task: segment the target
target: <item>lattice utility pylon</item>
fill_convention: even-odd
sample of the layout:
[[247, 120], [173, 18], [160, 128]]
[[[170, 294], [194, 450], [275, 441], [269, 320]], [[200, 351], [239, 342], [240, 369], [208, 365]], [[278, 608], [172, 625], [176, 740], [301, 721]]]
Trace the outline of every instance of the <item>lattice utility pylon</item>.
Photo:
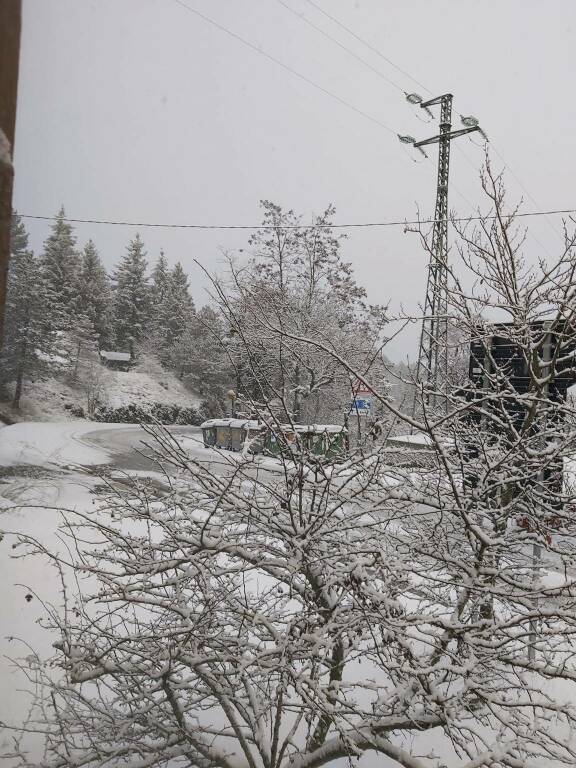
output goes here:
[[[440, 114], [439, 135], [413, 144], [416, 148], [435, 143], [439, 144], [436, 206], [435, 210], [432, 240], [418, 358], [417, 377], [418, 384], [423, 387], [425, 404], [437, 409], [447, 410], [448, 406], [447, 392], [448, 376], [448, 301], [447, 288], [448, 266], [448, 198], [450, 143], [452, 139], [465, 134], [481, 130], [478, 124], [451, 132], [452, 93], [443, 95], [420, 103], [420, 107], [428, 111], [431, 106], [440, 104]], [[414, 408], [416, 410], [416, 394]]]

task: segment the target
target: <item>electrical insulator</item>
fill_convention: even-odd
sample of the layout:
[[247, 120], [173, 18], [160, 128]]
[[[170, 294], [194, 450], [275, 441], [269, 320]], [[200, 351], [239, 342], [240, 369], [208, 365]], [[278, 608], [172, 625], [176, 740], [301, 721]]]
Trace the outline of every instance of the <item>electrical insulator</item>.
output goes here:
[[462, 124], [466, 127], [477, 127], [479, 124], [479, 120], [473, 116], [464, 116], [460, 115], [460, 117]]
[[[422, 105], [423, 98], [419, 94], [415, 93], [410, 93], [404, 92], [406, 99], [410, 104], [415, 105]], [[428, 107], [422, 107], [430, 118], [433, 118], [433, 114]]]
[[[404, 144], [411, 144], [413, 147], [415, 143], [415, 138], [409, 135], [403, 135], [397, 134], [399, 141]], [[415, 147], [424, 157], [428, 157], [424, 150], [420, 147]]]
[[414, 104], [419, 104], [423, 101], [422, 97], [415, 93], [411, 93], [409, 94], [405, 92], [406, 99], [409, 103]]
[[475, 117], [471, 115], [467, 116], [460, 115], [460, 119], [463, 125], [468, 128], [474, 128], [474, 127], [478, 128], [478, 132], [481, 134], [485, 141], [488, 141], [488, 138], [484, 131], [479, 127], [479, 120]]

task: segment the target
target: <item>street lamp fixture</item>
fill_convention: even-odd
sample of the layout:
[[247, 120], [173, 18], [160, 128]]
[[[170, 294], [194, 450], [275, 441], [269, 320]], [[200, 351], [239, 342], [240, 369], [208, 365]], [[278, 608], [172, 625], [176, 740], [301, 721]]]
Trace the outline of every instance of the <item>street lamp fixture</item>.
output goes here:
[[235, 418], [236, 414], [236, 410], [235, 406], [237, 398], [237, 393], [232, 389], [227, 392], [227, 397], [230, 401], [230, 406], [231, 418]]

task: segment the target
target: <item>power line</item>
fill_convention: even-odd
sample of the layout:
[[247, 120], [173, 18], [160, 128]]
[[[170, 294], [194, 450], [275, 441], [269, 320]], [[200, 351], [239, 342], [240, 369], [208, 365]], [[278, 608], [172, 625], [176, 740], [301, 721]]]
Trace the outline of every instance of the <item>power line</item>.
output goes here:
[[[356, 54], [341, 42], [307, 19], [304, 15], [299, 13], [282, 0], [275, 0], [282, 6], [300, 20], [315, 30], [320, 34], [342, 49], [366, 67], [402, 93], [406, 95], [406, 91], [399, 85], [390, 79], [364, 59]], [[334, 17], [324, 11], [314, 3], [310, 3], [316, 8], [333, 21], [343, 28], [350, 34], [365, 45], [379, 54], [385, 60], [397, 69], [403, 74], [411, 79], [426, 91], [430, 91], [387, 58], [372, 47]], [[460, 196], [468, 206], [472, 207], [470, 200], [453, 184], [454, 191]], [[459, 150], [471, 167], [475, 170], [478, 169], [459, 146]], [[536, 206], [538, 204], [533, 201]]]
[[316, 25], [308, 19], [302, 14], [298, 12], [282, 0], [275, 0], [293, 15], [349, 54], [350, 56], [358, 61], [390, 85], [404, 94], [404, 89], [367, 61], [358, 55], [349, 48], [321, 28]]
[[307, 2], [345, 31], [390, 65], [425, 91], [430, 94], [433, 92], [406, 71], [397, 65], [380, 51], [358, 35], [340, 21], [311, 0], [307, 0]]
[[[279, 226], [253, 225], [191, 224], [139, 222], [93, 219], [85, 219], [66, 217], [13, 213], [14, 217], [18, 216], [26, 219], [52, 221], [62, 220], [70, 223], [167, 229], [218, 230], [267, 230], [280, 229], [287, 230], [310, 229], [316, 227], [332, 229], [375, 228], [397, 226], [408, 226], [424, 224], [434, 224], [436, 219], [403, 220], [376, 222], [312, 224], [303, 224]], [[503, 219], [576, 214], [576, 208], [526, 212], [503, 216]], [[451, 218], [449, 222], [460, 223], [496, 219], [495, 214]]]
[[[389, 78], [365, 60], [324, 30], [313, 23], [282, 0], [275, 0], [282, 6], [297, 18], [339, 47], [352, 57], [389, 84], [401, 92], [406, 95], [406, 91], [394, 81]], [[314, 3], [310, 3], [316, 8], [342, 27], [350, 34], [372, 50], [379, 53], [347, 27], [340, 23], [336, 18], [325, 12], [318, 6]], [[420, 87], [429, 92], [431, 92], [403, 70], [395, 65], [391, 60], [380, 54], [385, 60], [397, 69], [403, 74], [416, 82]], [[471, 207], [470, 200], [453, 184], [455, 192]], [[458, 147], [459, 150], [471, 167], [476, 171], [477, 168], [462, 149]], [[536, 205], [536, 201], [531, 201]]]
[[398, 132], [387, 125], [378, 119], [351, 104], [341, 97], [325, 88], [283, 62], [256, 45], [247, 40], [231, 30], [183, 2], [183, 0], [172, 0], [178, 5], [240, 42], [252, 50], [268, 59], [316, 89], [368, 120], [396, 136]]
[[[432, 91], [414, 77], [408, 72], [400, 67], [394, 62], [383, 54], [380, 50], [373, 46], [338, 19], [326, 11], [313, 0], [306, 0], [309, 4], [363, 45], [377, 55], [395, 69], [415, 83], [430, 95]], [[495, 153], [499, 158], [508, 172], [514, 179], [526, 196], [534, 205], [538, 207], [539, 203], [529, 191], [523, 182], [510, 166], [496, 146], [494, 142], [490, 140], [490, 145]], [[475, 169], [474, 163], [472, 161], [461, 147], [457, 147], [457, 151], [459, 151], [470, 166]], [[556, 235], [561, 235], [554, 227], [548, 219], [546, 222]], [[534, 234], [532, 234], [536, 242], [543, 247]], [[352, 53], [354, 57], [363, 62], [363, 60]], [[335, 42], [345, 49], [346, 48], [337, 41], [333, 41]], [[463, 195], [456, 189], [457, 192], [465, 199]], [[370, 63], [365, 64], [372, 69]], [[398, 87], [395, 83], [391, 83], [396, 87]]]
[[[393, 134], [398, 135], [396, 131], [372, 116], [333, 93], [254, 44], [180, 0], [172, 0], [181, 7], [222, 31], [336, 101]], [[149, 228], [210, 230], [267, 230], [275, 227], [259, 225], [228, 225], [182, 224], [139, 222], [62, 217], [62, 220], [72, 223]], [[311, 0], [307, 0], [310, 4], [404, 75], [429, 93], [429, 89], [400, 67]], [[325, 228], [338, 229], [418, 225], [435, 223], [435, 219], [335, 224], [323, 224]], [[301, 19], [334, 42], [397, 88], [402, 90], [398, 85], [389, 80], [381, 73], [336, 40], [300, 15]], [[547, 211], [536, 211], [516, 214], [514, 218], [576, 213], [576, 209], [560, 209]], [[497, 218], [493, 215], [480, 216], [451, 218], [453, 222], [467, 222]], [[14, 214], [26, 219], [54, 221], [61, 217], [26, 214]], [[305, 229], [314, 225], [284, 225], [279, 229]], [[297, 13], [279, 0], [278, 2], [292, 12]], [[520, 182], [509, 168], [513, 176]]]
[[[327, 12], [312, 0], [306, 0], [310, 5], [345, 31], [351, 36], [385, 61], [428, 93], [433, 93], [426, 86], [396, 64], [377, 49], [335, 17]], [[538, 208], [539, 204], [507, 162], [492, 140], [490, 144], [494, 152], [499, 158], [508, 172], [514, 179], [529, 200]], [[368, 67], [374, 71], [376, 71], [373, 67], [344, 46], [307, 20], [302, 15], [301, 19], [319, 31]], [[477, 170], [477, 167], [469, 157], [462, 147], [456, 146], [457, 150], [473, 170]], [[530, 233], [537, 244], [550, 255], [547, 248], [540, 241], [535, 234]], [[545, 219], [548, 226], [556, 235], [561, 236], [549, 219]], [[457, 194], [469, 204], [468, 199], [453, 185]], [[402, 89], [395, 82], [389, 81], [394, 87]], [[280, 0], [276, 0], [286, 7], [285, 3]], [[383, 79], [387, 79], [383, 74]]]

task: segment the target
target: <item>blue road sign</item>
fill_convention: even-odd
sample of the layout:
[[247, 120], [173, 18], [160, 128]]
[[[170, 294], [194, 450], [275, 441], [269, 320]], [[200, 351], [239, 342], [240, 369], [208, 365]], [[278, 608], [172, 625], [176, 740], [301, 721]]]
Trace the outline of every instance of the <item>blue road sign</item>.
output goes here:
[[370, 398], [364, 397], [357, 397], [350, 402], [350, 414], [354, 415], [365, 416], [370, 416], [372, 407], [372, 402]]

